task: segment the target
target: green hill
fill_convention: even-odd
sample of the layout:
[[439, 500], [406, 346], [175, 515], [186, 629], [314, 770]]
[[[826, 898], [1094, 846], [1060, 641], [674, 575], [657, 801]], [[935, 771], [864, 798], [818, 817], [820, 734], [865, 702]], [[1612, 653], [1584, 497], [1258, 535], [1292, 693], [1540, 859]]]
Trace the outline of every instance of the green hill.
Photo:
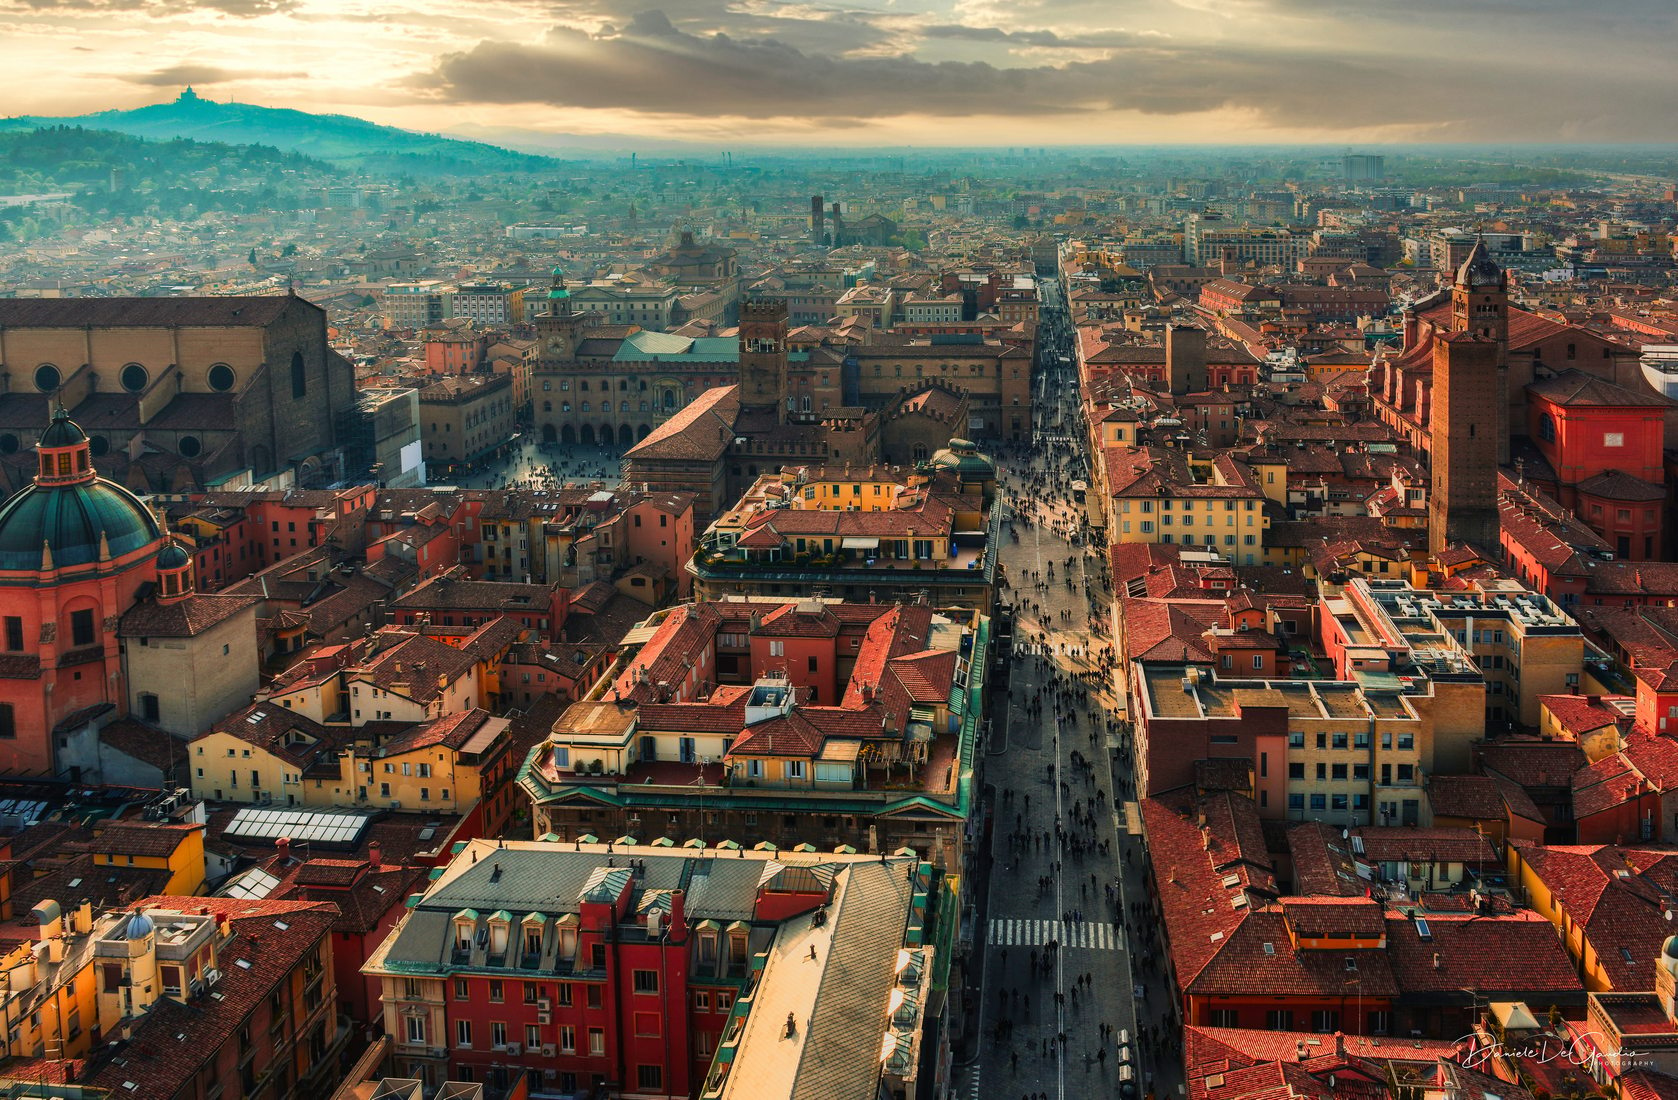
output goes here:
[[341, 180], [344, 170], [319, 160], [265, 146], [239, 146], [182, 139], [152, 141], [124, 134], [64, 125], [31, 129], [0, 129], [0, 195], [42, 197], [38, 200], [0, 205], [0, 241], [27, 241], [52, 234], [64, 228], [126, 216], [179, 216], [192, 212], [221, 211], [255, 213], [301, 209], [315, 204], [319, 188]]
[[554, 166], [552, 158], [518, 153], [489, 144], [413, 132], [341, 115], [320, 115], [294, 110], [205, 100], [188, 89], [175, 101], [129, 110], [112, 110], [69, 118], [24, 117], [0, 120], [0, 130], [68, 125], [116, 132], [154, 140], [183, 138], [236, 145], [258, 145], [304, 155], [342, 167], [383, 174], [441, 175], [544, 170]]

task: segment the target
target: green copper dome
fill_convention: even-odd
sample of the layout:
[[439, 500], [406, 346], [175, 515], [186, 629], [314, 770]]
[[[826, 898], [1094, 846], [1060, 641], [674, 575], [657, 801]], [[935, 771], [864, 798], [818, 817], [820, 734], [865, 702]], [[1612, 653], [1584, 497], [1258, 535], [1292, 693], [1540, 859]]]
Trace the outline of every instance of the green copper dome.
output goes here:
[[963, 438], [952, 438], [947, 448], [935, 452], [929, 461], [930, 466], [954, 469], [965, 480], [995, 478], [995, 464], [978, 451], [974, 443]]
[[131, 491], [105, 480], [92, 480], [68, 485], [31, 486], [16, 493], [0, 507], [0, 570], [38, 570], [42, 565], [44, 545], [50, 549], [52, 565], [57, 568], [84, 565], [100, 561], [102, 535], [112, 559], [121, 557], [163, 537], [151, 512]]
[[157, 565], [159, 569], [171, 570], [185, 568], [191, 564], [191, 557], [181, 545], [171, 540], [159, 553], [157, 560]]
[[564, 273], [562, 267], [556, 266], [552, 273], [552, 284], [547, 296], [551, 300], [568, 298], [570, 294], [564, 283]]
[[74, 446], [87, 442], [87, 437], [77, 424], [70, 420], [66, 411], [60, 406], [48, 427], [38, 439], [39, 446], [53, 448]]

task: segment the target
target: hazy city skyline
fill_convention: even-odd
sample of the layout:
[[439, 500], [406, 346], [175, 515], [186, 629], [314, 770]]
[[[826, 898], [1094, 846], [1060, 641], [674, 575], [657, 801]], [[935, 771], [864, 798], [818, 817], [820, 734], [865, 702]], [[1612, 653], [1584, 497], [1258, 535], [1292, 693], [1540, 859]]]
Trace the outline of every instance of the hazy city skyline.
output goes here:
[[[1400, 6], [1363, 0], [1333, 6], [1321, 0], [1133, 0], [1034, 0], [1008, 5], [982, 0], [820, 4], [758, 0], [564, 0], [546, 3], [495, 0], [467, 11], [434, 2], [295, 0], [0, 1], [0, 60], [12, 76], [7, 114], [66, 115], [163, 101], [189, 83], [208, 98], [349, 114], [412, 129], [508, 140], [519, 130], [741, 143], [777, 141], [811, 145], [1015, 145], [1155, 142], [1654, 141], [1678, 103], [1662, 54], [1678, 28], [1678, 9], [1659, 0], [1613, 0], [1584, 12], [1559, 0], [1497, 0], [1471, 7], [1426, 0]], [[1545, 75], [1565, 57], [1585, 58], [1597, 70], [1570, 81]]]

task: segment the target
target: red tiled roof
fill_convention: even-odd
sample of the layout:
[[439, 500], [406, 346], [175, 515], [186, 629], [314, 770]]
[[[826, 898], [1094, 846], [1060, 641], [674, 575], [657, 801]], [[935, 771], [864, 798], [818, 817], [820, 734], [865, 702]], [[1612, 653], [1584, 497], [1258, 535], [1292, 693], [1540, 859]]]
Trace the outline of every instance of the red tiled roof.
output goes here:
[[947, 702], [950, 696], [958, 655], [952, 650], [929, 649], [921, 652], [894, 658], [889, 662], [888, 669], [899, 681], [913, 702], [935, 704]]
[[1127, 658], [1133, 661], [1151, 660], [1213, 664], [1215, 658], [1204, 637], [1205, 632], [1220, 622], [1224, 609], [1223, 600], [1157, 600], [1150, 598], [1121, 598], [1120, 603]]
[[1498, 854], [1484, 835], [1471, 828], [1461, 827], [1422, 828], [1401, 826], [1382, 827], [1364, 826], [1351, 829], [1352, 836], [1361, 838], [1367, 859], [1372, 862], [1411, 861], [1461, 862], [1471, 864], [1498, 863]]
[[1485, 742], [1479, 749], [1483, 768], [1489, 772], [1496, 772], [1524, 788], [1543, 787], [1570, 787], [1572, 774], [1586, 763], [1583, 752], [1575, 742], [1519, 737], [1508, 737]]
[[749, 755], [814, 757], [820, 750], [824, 739], [822, 730], [795, 709], [791, 713], [761, 721], [747, 727], [729, 749], [729, 756]]
[[1388, 951], [1399, 986], [1406, 993], [1456, 993], [1466, 986], [1491, 999], [1540, 997], [1549, 994], [1580, 993], [1584, 990], [1577, 972], [1550, 923], [1535, 913], [1523, 911], [1505, 916], [1442, 916], [1434, 912], [1427, 915], [1428, 939], [1422, 939], [1416, 922], [1400, 917], [1388, 918]]
[[1435, 816], [1467, 818], [1482, 821], [1496, 821], [1504, 818], [1507, 808], [1495, 781], [1488, 776], [1474, 775], [1440, 775], [1430, 777], [1427, 792]]
[[[1257, 811], [1250, 799], [1227, 792], [1200, 799], [1185, 794], [1142, 800], [1141, 807], [1153, 856], [1153, 875], [1163, 911], [1173, 966], [1179, 984], [1186, 988], [1218, 957], [1229, 939], [1252, 914], [1252, 903], [1278, 894], [1275, 877], [1270, 868]], [[1205, 837], [1196, 821], [1203, 814], [1207, 824]], [[1238, 908], [1232, 901], [1245, 895], [1250, 899]], [[1235, 885], [1223, 886], [1233, 876]]]
[[[1400, 993], [1386, 952], [1379, 949], [1331, 950], [1295, 949], [1289, 939], [1287, 921], [1279, 907], [1250, 913], [1216, 948], [1214, 955], [1191, 979], [1178, 978], [1186, 993], [1202, 996], [1243, 995], [1262, 989], [1267, 995], [1290, 996], [1312, 995], [1338, 997], [1348, 991], [1348, 975], [1355, 976], [1365, 997], [1391, 997]], [[1349, 971], [1345, 960], [1355, 959], [1355, 971]], [[1175, 934], [1171, 935], [1174, 960], [1176, 956]], [[1375, 919], [1379, 921], [1379, 907], [1373, 909]]]
[[1542, 707], [1553, 715], [1561, 729], [1576, 738], [1582, 735], [1610, 726], [1629, 725], [1629, 721], [1617, 710], [1604, 704], [1600, 696], [1565, 694], [1540, 695], [1539, 700]]
[[1673, 402], [1651, 390], [1635, 391], [1576, 369], [1569, 369], [1552, 377], [1531, 382], [1526, 388], [1529, 393], [1561, 406], [1578, 406], [1620, 408], [1651, 407], [1671, 407]]
[[1664, 918], [1664, 898], [1678, 889], [1678, 853], [1603, 845], [1545, 846], [1516, 842], [1517, 850], [1532, 872], [1541, 879], [1570, 919], [1581, 926], [1614, 990], [1645, 990], [1652, 980], [1651, 965], [1672, 927]]
[[1357, 875], [1354, 858], [1349, 846], [1341, 836], [1341, 830], [1322, 822], [1305, 822], [1287, 829], [1287, 841], [1293, 869], [1293, 890], [1297, 895], [1360, 897], [1367, 894], [1369, 882]]
[[163, 998], [134, 1022], [132, 1039], [109, 1049], [126, 1064], [100, 1057], [86, 1083], [118, 1096], [165, 1097], [176, 1095], [208, 1059], [214, 1058], [245, 1020], [330, 932], [337, 910], [334, 905], [309, 902], [255, 901], [213, 897], [152, 896], [138, 905], [194, 912], [207, 907], [213, 915], [229, 917], [232, 936], [218, 949], [217, 962], [222, 976], [215, 989], [221, 995], [208, 1009]]
[[644, 731], [701, 732], [728, 734], [737, 733], [744, 727], [745, 692], [727, 692], [732, 698], [724, 702], [717, 697], [726, 693], [720, 687], [709, 702], [668, 704], [642, 703], [636, 711], [637, 728]]

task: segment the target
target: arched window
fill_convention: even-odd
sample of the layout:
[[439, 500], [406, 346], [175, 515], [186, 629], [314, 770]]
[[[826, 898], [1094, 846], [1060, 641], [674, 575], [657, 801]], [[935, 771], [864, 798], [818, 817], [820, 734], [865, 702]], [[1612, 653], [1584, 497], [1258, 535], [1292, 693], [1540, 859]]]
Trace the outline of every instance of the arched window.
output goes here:
[[307, 392], [307, 384], [306, 367], [303, 357], [300, 352], [294, 352], [291, 361], [291, 386], [294, 399], [303, 399]]
[[543, 412], [552, 412], [552, 404], [551, 400], [545, 400], [543, 403]]

